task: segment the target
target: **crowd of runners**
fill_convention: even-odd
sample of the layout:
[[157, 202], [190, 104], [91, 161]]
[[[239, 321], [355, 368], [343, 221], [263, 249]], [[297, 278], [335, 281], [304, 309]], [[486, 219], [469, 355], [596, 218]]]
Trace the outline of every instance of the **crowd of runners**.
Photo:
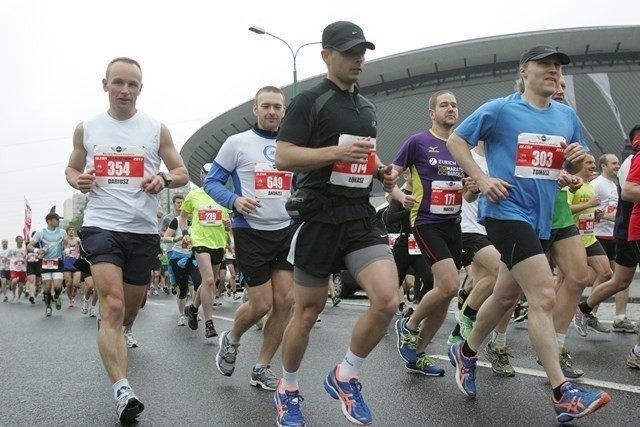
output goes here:
[[[135, 108], [143, 84], [140, 65], [130, 57], [111, 60], [102, 83], [109, 97], [109, 110], [78, 124], [66, 176], [70, 186], [90, 196], [81, 230], [60, 228], [60, 218], [54, 211], [45, 217], [47, 226], [25, 240], [19, 235], [12, 246], [2, 240], [2, 294], [5, 302], [44, 303], [46, 317], [65, 303], [71, 308], [78, 304], [83, 315], [98, 316], [98, 349], [112, 383], [118, 418], [125, 423], [138, 417], [145, 407], [127, 379], [127, 349], [138, 345], [131, 328], [147, 297], [163, 293], [177, 295], [177, 325], [197, 330], [202, 319], [205, 339], [218, 337], [215, 365], [222, 376], [233, 376], [244, 333], [255, 324], [263, 324], [263, 342], [253, 364], [249, 384], [272, 392], [277, 426], [305, 426], [298, 374], [314, 326], [327, 302], [332, 274], [346, 268], [369, 297], [369, 306], [355, 324], [344, 358], [328, 368], [323, 389], [340, 403], [342, 414], [353, 424], [370, 425], [374, 417], [364, 398], [360, 374], [363, 364], [405, 304], [402, 287], [410, 267], [424, 288], [413, 307], [394, 321], [399, 356], [408, 372], [441, 377], [445, 371], [426, 350], [443, 323], [453, 299], [458, 299], [457, 326], [448, 336], [450, 362], [455, 368], [455, 384], [468, 399], [476, 397], [475, 368], [481, 353], [498, 376], [513, 376], [506, 337], [510, 320], [526, 321], [537, 359], [549, 378], [554, 413], [561, 424], [589, 414], [610, 402], [607, 392], [587, 390], [570, 381], [586, 374], [571, 357], [567, 336], [571, 326], [583, 338], [590, 332], [611, 333], [597, 318], [597, 305], [616, 294], [616, 314], [612, 332], [639, 332], [626, 315], [627, 290], [640, 259], [640, 162], [633, 153], [621, 164], [612, 152], [596, 157], [588, 152], [576, 113], [564, 103], [565, 82], [561, 70], [571, 59], [551, 46], [537, 45], [522, 52], [514, 94], [489, 101], [459, 124], [457, 96], [447, 89], [433, 93], [426, 104], [431, 127], [406, 139], [393, 159], [380, 159], [376, 153], [377, 116], [375, 106], [357, 91], [367, 49], [376, 49], [356, 24], [340, 20], [324, 28], [322, 58], [327, 67], [327, 79], [296, 96], [287, 106], [282, 90], [268, 85], [257, 90], [253, 107], [256, 123], [250, 130], [229, 137], [212, 160], [200, 168], [201, 187], [173, 196], [173, 212], [157, 216], [158, 191], [185, 185], [189, 176], [165, 126]], [[217, 331], [212, 310], [221, 294], [240, 300], [240, 288], [246, 293], [228, 330]], [[390, 205], [378, 215], [368, 201], [373, 181], [381, 181]], [[640, 369], [640, 341], [625, 355], [618, 355], [630, 368]], [[635, 154], [640, 148], [640, 125], [628, 133]], [[278, 348], [282, 351], [281, 376], [271, 365]], [[588, 300], [580, 301], [584, 288], [593, 286]], [[459, 278], [463, 267], [468, 277], [461, 286]], [[168, 171], [159, 172], [163, 161]]]

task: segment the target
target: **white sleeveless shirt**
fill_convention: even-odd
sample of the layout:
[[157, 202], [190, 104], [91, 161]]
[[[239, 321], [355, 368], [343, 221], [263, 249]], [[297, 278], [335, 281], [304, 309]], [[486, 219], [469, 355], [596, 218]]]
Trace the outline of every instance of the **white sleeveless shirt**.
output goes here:
[[161, 159], [159, 153], [161, 123], [138, 110], [133, 117], [127, 120], [116, 120], [104, 112], [84, 122], [84, 147], [87, 153], [86, 164], [88, 169], [93, 167], [96, 171], [96, 180], [92, 189], [88, 196], [88, 202], [84, 215], [83, 226], [93, 226], [108, 230], [141, 234], [157, 234], [158, 226], [157, 212], [158, 196], [143, 192], [139, 182], [145, 176], [154, 175], [159, 172]]

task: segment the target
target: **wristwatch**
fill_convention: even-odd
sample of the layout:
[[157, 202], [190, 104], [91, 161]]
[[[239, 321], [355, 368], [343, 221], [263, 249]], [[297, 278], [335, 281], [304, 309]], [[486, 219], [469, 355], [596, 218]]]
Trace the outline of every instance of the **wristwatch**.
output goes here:
[[171, 184], [173, 181], [173, 180], [170, 174], [166, 172], [160, 172], [156, 175], [160, 176], [163, 179], [165, 188], [168, 188]]

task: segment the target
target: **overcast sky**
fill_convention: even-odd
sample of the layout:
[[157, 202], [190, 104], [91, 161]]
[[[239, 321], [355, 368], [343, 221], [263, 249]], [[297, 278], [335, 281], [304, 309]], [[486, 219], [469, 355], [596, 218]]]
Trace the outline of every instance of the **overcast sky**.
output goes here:
[[[283, 43], [266, 35], [258, 35], [247, 30], [254, 24], [287, 41], [293, 49], [307, 42], [319, 41], [324, 26], [338, 20], [351, 20], [363, 28], [366, 38], [376, 44], [376, 50], [367, 53], [368, 61], [416, 49], [483, 37], [560, 28], [615, 25], [637, 25], [640, 8], [638, 0], [599, 1], [589, 0], [567, 0], [555, 2], [470, 1], [442, 2], [413, 1], [389, 2], [326, 0], [315, 2], [283, 0], [269, 2], [248, 0], [241, 1], [186, 0], [181, 2], [158, 0], [115, 0], [100, 2], [81, 0], [9, 0], [4, 3], [0, 21], [2, 97], [0, 103], [0, 176], [3, 186], [0, 237], [11, 239], [22, 232], [25, 196], [33, 209], [33, 230], [45, 226], [44, 217], [53, 204], [61, 214], [64, 200], [71, 197], [74, 191], [65, 181], [64, 172], [72, 146], [71, 137], [75, 126], [81, 121], [107, 108], [107, 95], [102, 91], [101, 82], [107, 63], [116, 56], [131, 56], [142, 65], [144, 87], [137, 106], [169, 126], [178, 151], [192, 134], [214, 117], [252, 98], [257, 88], [266, 85], [286, 86], [292, 82], [292, 54]], [[297, 58], [298, 80], [326, 72], [317, 45], [301, 48]]]

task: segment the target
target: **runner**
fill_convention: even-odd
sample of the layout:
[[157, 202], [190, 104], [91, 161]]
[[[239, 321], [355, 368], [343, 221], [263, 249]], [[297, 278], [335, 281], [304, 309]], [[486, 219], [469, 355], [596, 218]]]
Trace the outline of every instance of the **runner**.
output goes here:
[[[56, 310], [60, 310], [62, 305], [60, 297], [63, 290], [63, 255], [64, 243], [67, 238], [67, 233], [59, 227], [61, 217], [56, 212], [51, 212], [44, 217], [48, 227], [36, 232], [27, 246], [27, 251], [31, 252], [36, 250], [39, 256], [42, 260], [42, 277], [43, 293], [45, 301], [45, 314], [48, 318], [52, 314], [51, 303], [53, 300]], [[40, 244], [40, 249], [35, 248], [38, 243]]]

